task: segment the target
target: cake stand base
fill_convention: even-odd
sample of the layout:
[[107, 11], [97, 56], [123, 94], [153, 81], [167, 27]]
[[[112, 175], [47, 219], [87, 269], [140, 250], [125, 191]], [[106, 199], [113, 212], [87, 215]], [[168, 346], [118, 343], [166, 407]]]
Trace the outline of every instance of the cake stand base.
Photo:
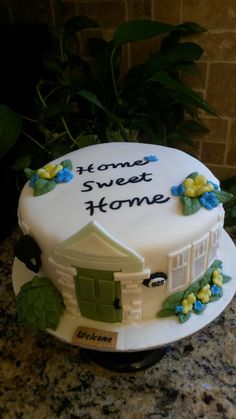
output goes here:
[[131, 372], [136, 372], [144, 370], [154, 365], [160, 361], [165, 355], [168, 351], [169, 347], [167, 345], [166, 347], [158, 348], [150, 350], [133, 352], [106, 352], [87, 349], [81, 349], [80, 352], [82, 358], [89, 358], [98, 365], [106, 369], [116, 372], [122, 372], [126, 373]]

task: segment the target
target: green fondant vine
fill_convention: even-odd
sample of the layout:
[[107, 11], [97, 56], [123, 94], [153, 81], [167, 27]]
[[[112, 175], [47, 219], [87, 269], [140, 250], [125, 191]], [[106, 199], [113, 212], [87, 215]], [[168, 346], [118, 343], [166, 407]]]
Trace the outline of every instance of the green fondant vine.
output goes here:
[[49, 279], [35, 276], [32, 280], [24, 284], [16, 297], [17, 317], [18, 322], [24, 324], [32, 333], [49, 328], [55, 330], [58, 326], [60, 317], [64, 309], [63, 298], [57, 289]]
[[216, 259], [206, 272], [202, 278], [195, 282], [185, 290], [174, 293], [164, 301], [163, 308], [157, 315], [159, 318], [176, 315], [181, 323], [185, 322], [190, 318], [192, 313], [201, 314], [206, 308], [208, 303], [216, 301], [223, 296], [223, 285], [231, 280], [231, 277], [223, 274], [222, 271], [222, 262]]

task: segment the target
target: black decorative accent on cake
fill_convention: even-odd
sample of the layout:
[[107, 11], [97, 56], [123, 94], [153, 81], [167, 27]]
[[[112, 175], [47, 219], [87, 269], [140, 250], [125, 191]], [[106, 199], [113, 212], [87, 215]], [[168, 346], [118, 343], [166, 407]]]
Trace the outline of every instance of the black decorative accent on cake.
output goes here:
[[154, 287], [160, 286], [165, 284], [167, 280], [167, 274], [166, 274], [162, 272], [157, 272], [152, 274], [151, 274], [149, 279], [145, 279], [143, 282], [143, 286], [144, 285], [151, 288]]
[[41, 265], [41, 257], [40, 259], [41, 250], [40, 248], [34, 239], [29, 235], [24, 235], [14, 247], [14, 253], [15, 255], [20, 261], [24, 263], [27, 268], [36, 273], [40, 271], [39, 270]]

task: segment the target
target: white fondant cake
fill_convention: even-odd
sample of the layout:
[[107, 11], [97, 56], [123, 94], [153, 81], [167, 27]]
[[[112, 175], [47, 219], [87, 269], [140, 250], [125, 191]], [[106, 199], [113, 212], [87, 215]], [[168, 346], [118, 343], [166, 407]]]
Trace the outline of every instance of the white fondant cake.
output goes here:
[[[130, 323], [157, 318], [157, 313], [161, 310], [164, 300], [172, 294], [185, 289], [200, 278], [216, 258], [219, 240], [223, 224], [224, 212], [221, 204], [209, 210], [203, 206], [193, 215], [184, 215], [181, 199], [171, 193], [171, 188], [182, 183], [191, 173], [196, 172], [215, 184], [220, 184], [207, 167], [197, 160], [178, 150], [155, 145], [135, 143], [109, 143], [88, 147], [63, 156], [63, 160], [71, 159], [74, 176], [70, 182], [57, 184], [54, 190], [36, 197], [33, 189], [27, 182], [20, 196], [18, 216], [21, 229], [35, 240], [41, 249], [42, 271], [44, 276], [51, 279], [63, 296], [65, 306], [67, 311], [77, 316], [93, 319], [96, 326], [96, 321]], [[58, 159], [54, 164], [60, 163], [62, 159]]]

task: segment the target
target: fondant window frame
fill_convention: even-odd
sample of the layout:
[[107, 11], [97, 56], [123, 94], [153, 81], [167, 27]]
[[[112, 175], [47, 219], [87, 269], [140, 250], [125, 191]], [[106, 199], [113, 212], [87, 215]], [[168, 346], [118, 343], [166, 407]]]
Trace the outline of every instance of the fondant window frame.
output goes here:
[[191, 277], [192, 282], [193, 282], [201, 277], [205, 272], [208, 266], [208, 258], [209, 240], [210, 234], [208, 233], [198, 240], [192, 243], [192, 259], [191, 263], [192, 269], [192, 279]]
[[216, 257], [217, 252], [219, 244], [222, 228], [222, 226], [220, 222], [215, 226], [215, 227], [211, 229], [210, 234], [209, 244], [208, 261], [208, 266], [213, 262]]
[[190, 282], [190, 265], [191, 249], [191, 245], [188, 245], [183, 248], [179, 250], [168, 255], [169, 260], [168, 273], [169, 271], [168, 279], [168, 285], [169, 291], [173, 291], [183, 287]]

